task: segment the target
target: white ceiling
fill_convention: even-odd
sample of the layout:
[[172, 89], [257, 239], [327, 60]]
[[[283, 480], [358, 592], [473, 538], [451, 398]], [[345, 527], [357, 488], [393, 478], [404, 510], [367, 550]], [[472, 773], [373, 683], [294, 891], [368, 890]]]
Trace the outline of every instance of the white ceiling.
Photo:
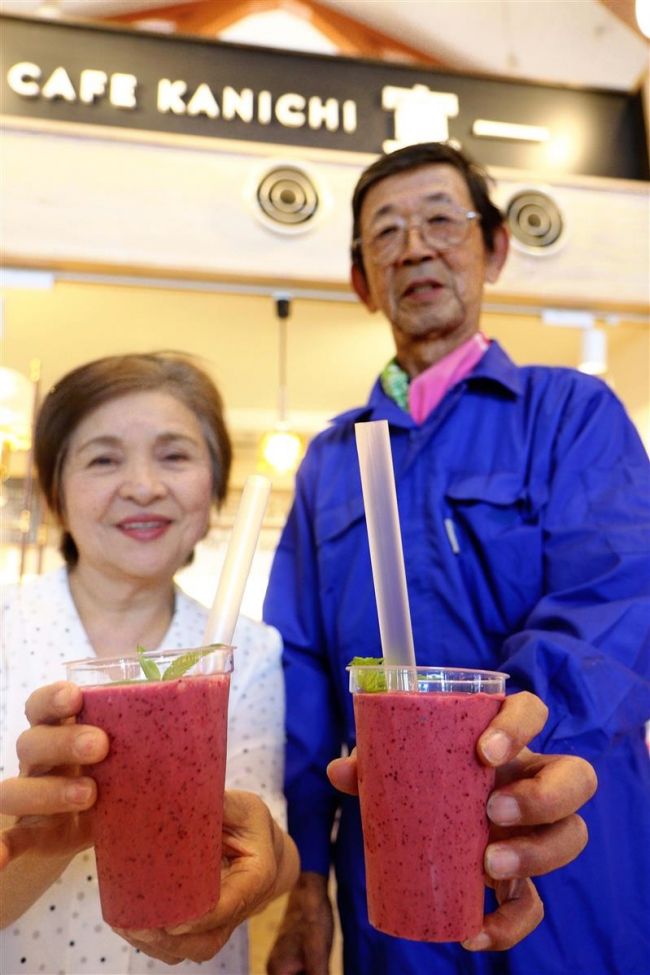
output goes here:
[[[618, 18], [598, 0], [319, 0], [320, 3], [437, 58], [459, 71], [491, 74], [559, 84], [627, 90], [635, 90], [648, 71], [650, 45]], [[92, 20], [120, 13], [178, 5], [180, 0], [0, 0], [0, 12], [31, 16], [52, 10], [65, 18]]]

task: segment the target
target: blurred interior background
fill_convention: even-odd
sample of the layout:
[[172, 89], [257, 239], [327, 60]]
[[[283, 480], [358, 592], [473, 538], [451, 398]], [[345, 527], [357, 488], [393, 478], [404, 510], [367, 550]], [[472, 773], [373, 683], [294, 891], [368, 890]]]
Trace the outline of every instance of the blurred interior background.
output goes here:
[[[29, 448], [32, 407], [62, 373], [85, 360], [117, 352], [177, 348], [196, 355], [216, 380], [224, 396], [235, 447], [235, 464], [229, 500], [181, 581], [200, 600], [211, 602], [228, 532], [244, 478], [254, 470], [271, 474], [274, 491], [243, 609], [259, 617], [270, 559], [291, 500], [295, 464], [289, 458], [275, 467], [262, 455], [263, 436], [280, 428], [299, 435], [298, 455], [331, 415], [365, 400], [372, 382], [393, 351], [388, 325], [359, 306], [348, 285], [349, 195], [360, 170], [380, 151], [332, 151], [322, 146], [233, 141], [93, 126], [55, 117], [48, 121], [28, 113], [37, 98], [24, 97], [25, 116], [3, 104], [2, 369], [0, 376], [0, 430], [3, 440], [2, 581], [41, 571], [57, 563], [56, 541], [33, 486]], [[544, 85], [547, 99], [562, 90], [626, 93], [648, 107], [648, 46], [632, 0], [289, 0], [1, 0], [5, 55], [10, 24], [29, 24], [34, 47], [20, 55], [22, 63], [36, 61], [45, 75], [57, 66], [96, 68], [79, 49], [75, 65], [57, 52], [52, 27], [76, 23], [142, 40], [187, 38], [304, 52], [331, 58], [334, 73], [353, 59], [470, 79], [495, 79]], [[563, 138], [534, 171], [490, 165], [498, 202], [505, 206], [521, 191], [538, 193], [502, 283], [487, 295], [483, 327], [519, 361], [582, 367], [600, 372], [623, 400], [647, 445], [650, 441], [650, 346], [648, 276], [648, 182], [566, 172], [581, 123], [579, 116], [566, 120]], [[562, 229], [547, 247], [526, 239], [556, 208]], [[286, 226], [293, 212], [308, 204], [313, 189], [320, 211], [300, 228]], [[262, 184], [283, 165], [291, 172], [268, 191], [264, 213]], [[298, 73], [293, 88], [299, 92], [306, 79]], [[278, 299], [288, 299], [281, 317]]]

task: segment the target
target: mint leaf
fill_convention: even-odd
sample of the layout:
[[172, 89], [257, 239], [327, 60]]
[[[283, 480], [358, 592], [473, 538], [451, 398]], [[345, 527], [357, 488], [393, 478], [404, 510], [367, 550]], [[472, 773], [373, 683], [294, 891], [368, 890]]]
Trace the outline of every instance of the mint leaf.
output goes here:
[[146, 652], [144, 648], [138, 645], [137, 652], [141, 668], [147, 680], [152, 680], [156, 681], [161, 680], [161, 674], [156, 662], [144, 656]]
[[[357, 680], [361, 691], [368, 693], [383, 692], [387, 691], [385, 675], [382, 671], [375, 671], [366, 673], [361, 672], [357, 676]], [[383, 663], [383, 658], [361, 657], [354, 657], [348, 666], [362, 667], [366, 666], [371, 667], [380, 667]]]
[[171, 680], [179, 678], [190, 669], [203, 657], [226, 645], [224, 644], [216, 644], [206, 648], [189, 652], [177, 658], [167, 667], [162, 676], [162, 680]]

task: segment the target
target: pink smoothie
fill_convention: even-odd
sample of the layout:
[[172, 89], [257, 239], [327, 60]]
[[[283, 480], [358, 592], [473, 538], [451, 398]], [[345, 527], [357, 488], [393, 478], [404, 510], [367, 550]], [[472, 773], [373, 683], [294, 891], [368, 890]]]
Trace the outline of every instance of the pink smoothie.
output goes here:
[[484, 904], [483, 857], [488, 837], [486, 801], [494, 785], [494, 771], [478, 762], [475, 749], [478, 737], [498, 711], [504, 695], [402, 692], [354, 693], [360, 797], [363, 827], [369, 918], [372, 925], [382, 932], [419, 941], [461, 941], [481, 930]]
[[229, 674], [171, 680], [84, 687], [84, 704], [77, 721], [102, 727], [110, 737], [110, 752], [104, 761], [87, 769], [97, 782], [98, 796], [92, 820], [103, 918], [111, 926], [142, 929], [172, 925], [200, 917], [211, 910], [219, 899]]

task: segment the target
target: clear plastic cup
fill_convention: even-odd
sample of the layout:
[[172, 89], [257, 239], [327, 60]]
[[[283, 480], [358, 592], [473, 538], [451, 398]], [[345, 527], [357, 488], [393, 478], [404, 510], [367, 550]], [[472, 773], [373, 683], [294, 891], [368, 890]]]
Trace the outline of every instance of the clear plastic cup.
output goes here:
[[487, 798], [494, 787], [495, 771], [479, 762], [476, 750], [477, 739], [497, 713], [505, 696], [506, 673], [431, 666], [350, 666], [350, 689], [353, 693], [369, 919], [372, 926], [385, 933], [419, 941], [462, 941], [480, 932], [484, 913], [483, 856], [488, 839]]
[[[188, 650], [148, 652], [139, 657], [93, 658], [67, 663], [67, 678], [83, 688], [83, 705], [76, 722], [100, 727], [107, 732], [111, 746], [105, 760], [84, 770], [96, 780], [98, 796], [91, 815], [103, 918], [110, 926], [135, 929], [157, 928], [191, 921], [211, 911], [219, 899], [228, 702], [232, 653], [230, 646]], [[167, 672], [167, 679], [146, 679], [143, 667], [151, 674]], [[192, 659], [194, 666], [175, 677]]]

